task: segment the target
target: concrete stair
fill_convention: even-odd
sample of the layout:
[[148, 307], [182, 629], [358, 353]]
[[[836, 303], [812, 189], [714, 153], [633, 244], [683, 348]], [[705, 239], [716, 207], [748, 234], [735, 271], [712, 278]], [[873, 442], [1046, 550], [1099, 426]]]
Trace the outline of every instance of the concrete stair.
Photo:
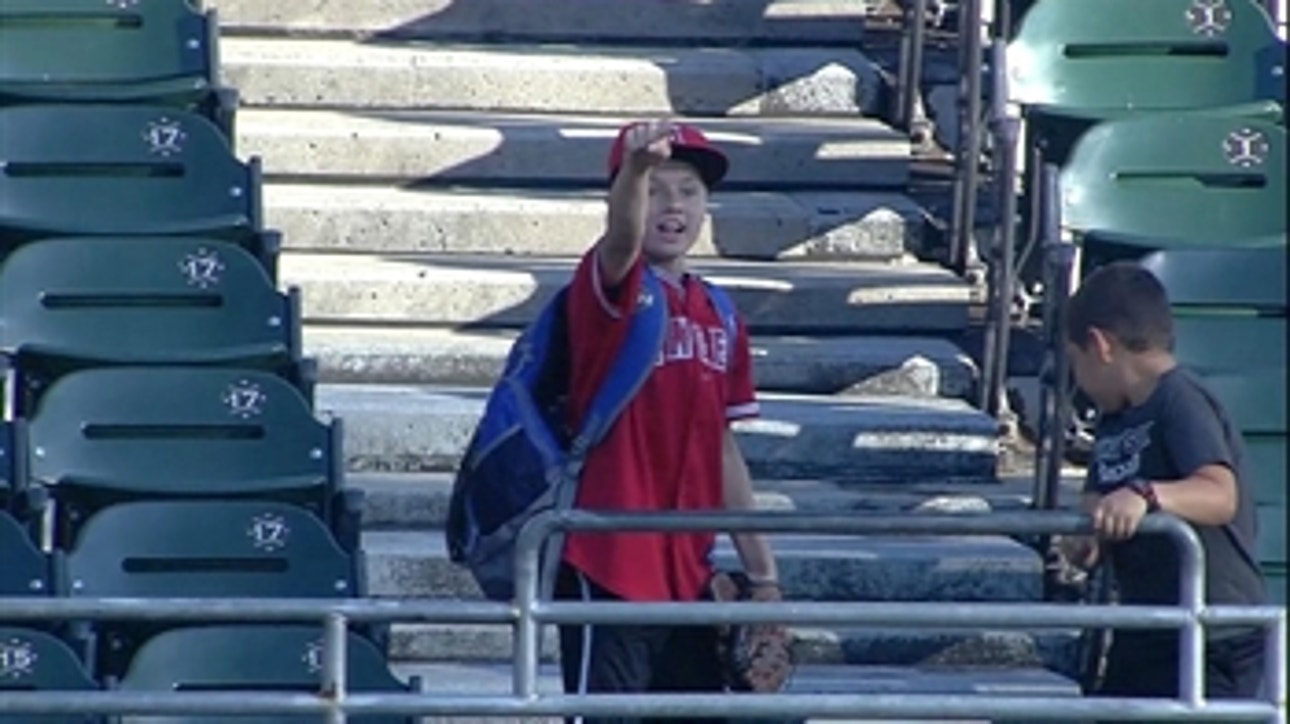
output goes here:
[[876, 10], [879, 3], [849, 0], [733, 0], [698, 3], [627, 3], [607, 13], [601, 0], [544, 0], [524, 6], [523, 12], [515, 12], [514, 0], [389, 0], [355, 3], [342, 0], [315, 0], [307, 6], [249, 0], [221, 0], [217, 3], [227, 33], [309, 34], [414, 39], [447, 39], [620, 42], [713, 43], [743, 44], [777, 42], [818, 45], [855, 45], [864, 30], [864, 19]]
[[[694, 116], [732, 156], [730, 182], [713, 196], [708, 227], [696, 250], [695, 268], [729, 291], [749, 322], [764, 413], [737, 428], [763, 507], [899, 515], [926, 510], [972, 512], [1025, 506], [1029, 484], [998, 481], [998, 425], [969, 406], [977, 371], [960, 347], [976, 290], [921, 255], [926, 245], [927, 212], [910, 198], [910, 142], [877, 119], [890, 89], [859, 41], [872, 4], [842, 0], [743, 0], [621, 3], [608, 13], [602, 0], [542, 0], [517, 13], [514, 0], [315, 0], [307, 5], [222, 0], [224, 78], [243, 94], [236, 147], [264, 159], [266, 219], [286, 234], [279, 281], [302, 288], [305, 348], [321, 362], [316, 409], [344, 419], [350, 484], [367, 492], [363, 541], [372, 596], [471, 599], [480, 595], [467, 574], [447, 561], [441, 532], [452, 475], [512, 339], [561, 285], [603, 226], [606, 146], [623, 119], [659, 115]], [[1070, 681], [1046, 671], [1069, 659], [1069, 633], [875, 630], [857, 626], [833, 630], [794, 629], [802, 670], [792, 686], [798, 691], [1077, 693]], [[775, 536], [787, 595], [822, 600], [1030, 601], [1039, 596], [1040, 561], [1028, 548], [1004, 536], [971, 538]], [[508, 690], [510, 639], [506, 626], [395, 626], [390, 645], [396, 672], [421, 676], [427, 690], [460, 693]], [[543, 685], [554, 691], [554, 646], [548, 635]], [[733, 564], [733, 552], [723, 539], [716, 559]]]

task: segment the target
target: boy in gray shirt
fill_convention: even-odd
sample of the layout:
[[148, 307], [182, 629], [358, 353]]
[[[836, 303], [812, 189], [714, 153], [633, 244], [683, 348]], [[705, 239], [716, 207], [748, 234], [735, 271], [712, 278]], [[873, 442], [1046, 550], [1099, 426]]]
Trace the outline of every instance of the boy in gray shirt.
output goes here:
[[[1093, 457], [1084, 490], [1083, 509], [1093, 517], [1097, 538], [1067, 541], [1067, 552], [1074, 561], [1090, 567], [1101, 555], [1108, 559], [1124, 604], [1174, 605], [1179, 601], [1179, 560], [1175, 544], [1161, 535], [1135, 535], [1139, 523], [1149, 512], [1166, 511], [1190, 523], [1202, 542], [1206, 557], [1206, 600], [1211, 604], [1260, 605], [1266, 601], [1263, 577], [1254, 553], [1257, 536], [1254, 503], [1244, 481], [1244, 450], [1240, 436], [1220, 402], [1194, 374], [1178, 365], [1173, 356], [1173, 319], [1164, 287], [1150, 272], [1131, 262], [1116, 262], [1094, 271], [1066, 303], [1066, 346], [1076, 383], [1099, 409]], [[1178, 633], [1172, 630], [1117, 630], [1109, 653], [1105, 678], [1098, 693], [1109, 696], [1177, 697]], [[1207, 628], [1205, 679], [1208, 698], [1252, 698], [1257, 695], [1265, 666], [1262, 633], [1247, 629]]]

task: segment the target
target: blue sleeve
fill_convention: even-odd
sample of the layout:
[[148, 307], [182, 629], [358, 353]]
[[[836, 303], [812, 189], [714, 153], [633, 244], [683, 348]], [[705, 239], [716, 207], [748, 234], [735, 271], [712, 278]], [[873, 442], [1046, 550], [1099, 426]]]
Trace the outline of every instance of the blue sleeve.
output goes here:
[[1224, 428], [1225, 414], [1215, 399], [1196, 383], [1186, 379], [1182, 384], [1175, 385], [1166, 399], [1161, 420], [1162, 436], [1169, 457], [1180, 478], [1188, 477], [1204, 466], [1215, 464], [1224, 465], [1236, 472], [1234, 454]]

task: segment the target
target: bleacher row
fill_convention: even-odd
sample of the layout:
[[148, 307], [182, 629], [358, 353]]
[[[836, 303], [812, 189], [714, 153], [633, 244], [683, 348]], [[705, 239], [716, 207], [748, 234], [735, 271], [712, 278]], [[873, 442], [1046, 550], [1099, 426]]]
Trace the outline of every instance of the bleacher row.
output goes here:
[[[1079, 250], [1071, 284], [1105, 262], [1130, 259], [1149, 267], [1164, 283], [1175, 311], [1176, 358], [1203, 376], [1228, 409], [1246, 444], [1246, 468], [1259, 519], [1258, 555], [1268, 578], [1271, 599], [1286, 604], [1287, 374], [1285, 46], [1269, 16], [1255, 0], [1136, 0], [1128, 5], [1108, 0], [1040, 0], [1028, 8], [1008, 43], [1008, 99], [1019, 106], [1027, 127], [1025, 196], [1021, 209], [1031, 212], [1030, 242], [1051, 241], [1052, 228], [1070, 236]], [[1056, 295], [1059, 267], [1035, 252], [1030, 262], [1044, 266], [1043, 278], [1050, 364], [1063, 354]], [[1044, 163], [1059, 167], [1058, 189], [1046, 189], [1038, 172]], [[1056, 397], [1069, 394], [1068, 382], [1049, 375], [1046, 382]], [[1047, 419], [1043, 424], [1066, 430], [1071, 421]]]
[[[231, 141], [237, 93], [219, 85], [216, 18], [182, 0], [0, 0], [0, 350], [6, 365], [4, 422], [0, 423], [0, 597], [274, 597], [360, 597], [366, 593], [359, 532], [362, 498], [345, 486], [340, 420], [321, 421], [313, 407], [314, 362], [301, 354], [299, 293], [277, 290], [278, 233], [263, 226], [258, 160], [238, 160]], [[111, 621], [0, 621], [0, 690], [124, 688], [138, 690], [280, 689], [318, 691], [322, 625], [254, 626]], [[349, 686], [362, 690], [407, 691], [385, 664], [383, 628], [378, 626], [350, 632]], [[4, 722], [83, 722], [85, 717], [0, 716]]]

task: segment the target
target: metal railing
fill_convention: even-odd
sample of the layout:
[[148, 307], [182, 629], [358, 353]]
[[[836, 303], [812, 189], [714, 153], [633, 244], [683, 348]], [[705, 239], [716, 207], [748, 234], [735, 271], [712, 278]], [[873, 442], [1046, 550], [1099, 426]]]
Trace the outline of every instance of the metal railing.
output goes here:
[[[1285, 610], [1278, 608], [1204, 605], [1204, 552], [1192, 528], [1172, 516], [1151, 515], [1142, 522], [1141, 534], [1168, 535], [1181, 549], [1179, 606], [1079, 606], [1041, 603], [785, 602], [773, 606], [749, 602], [661, 603], [543, 601], [538, 598], [542, 542], [559, 531], [745, 531], [829, 534], [1019, 535], [1086, 534], [1092, 529], [1088, 517], [1071, 513], [1029, 511], [984, 514], [891, 516], [764, 512], [619, 514], [567, 511], [540, 515], [522, 530], [517, 551], [516, 602], [459, 601], [128, 599], [0, 599], [0, 620], [109, 620], [257, 622], [322, 621], [324, 626], [321, 690], [317, 693], [224, 692], [30, 691], [0, 693], [0, 714], [317, 714], [336, 724], [344, 724], [348, 715], [461, 716], [560, 716], [624, 714], [657, 717], [721, 715], [739, 717], [774, 716], [949, 718], [985, 717], [1048, 720], [1093, 719], [1133, 721], [1286, 721]], [[1016, 629], [1088, 627], [1175, 628], [1180, 630], [1180, 696], [1176, 699], [1105, 699], [1068, 697], [785, 693], [743, 696], [720, 693], [553, 695], [538, 692], [539, 635], [543, 624], [588, 623], [698, 624], [765, 622], [806, 625], [918, 626], [924, 628], [990, 627]], [[516, 641], [512, 694], [446, 695], [429, 692], [365, 693], [347, 689], [345, 628], [351, 622], [513, 623]], [[1204, 700], [1204, 626], [1264, 627], [1267, 639], [1266, 701]]]

